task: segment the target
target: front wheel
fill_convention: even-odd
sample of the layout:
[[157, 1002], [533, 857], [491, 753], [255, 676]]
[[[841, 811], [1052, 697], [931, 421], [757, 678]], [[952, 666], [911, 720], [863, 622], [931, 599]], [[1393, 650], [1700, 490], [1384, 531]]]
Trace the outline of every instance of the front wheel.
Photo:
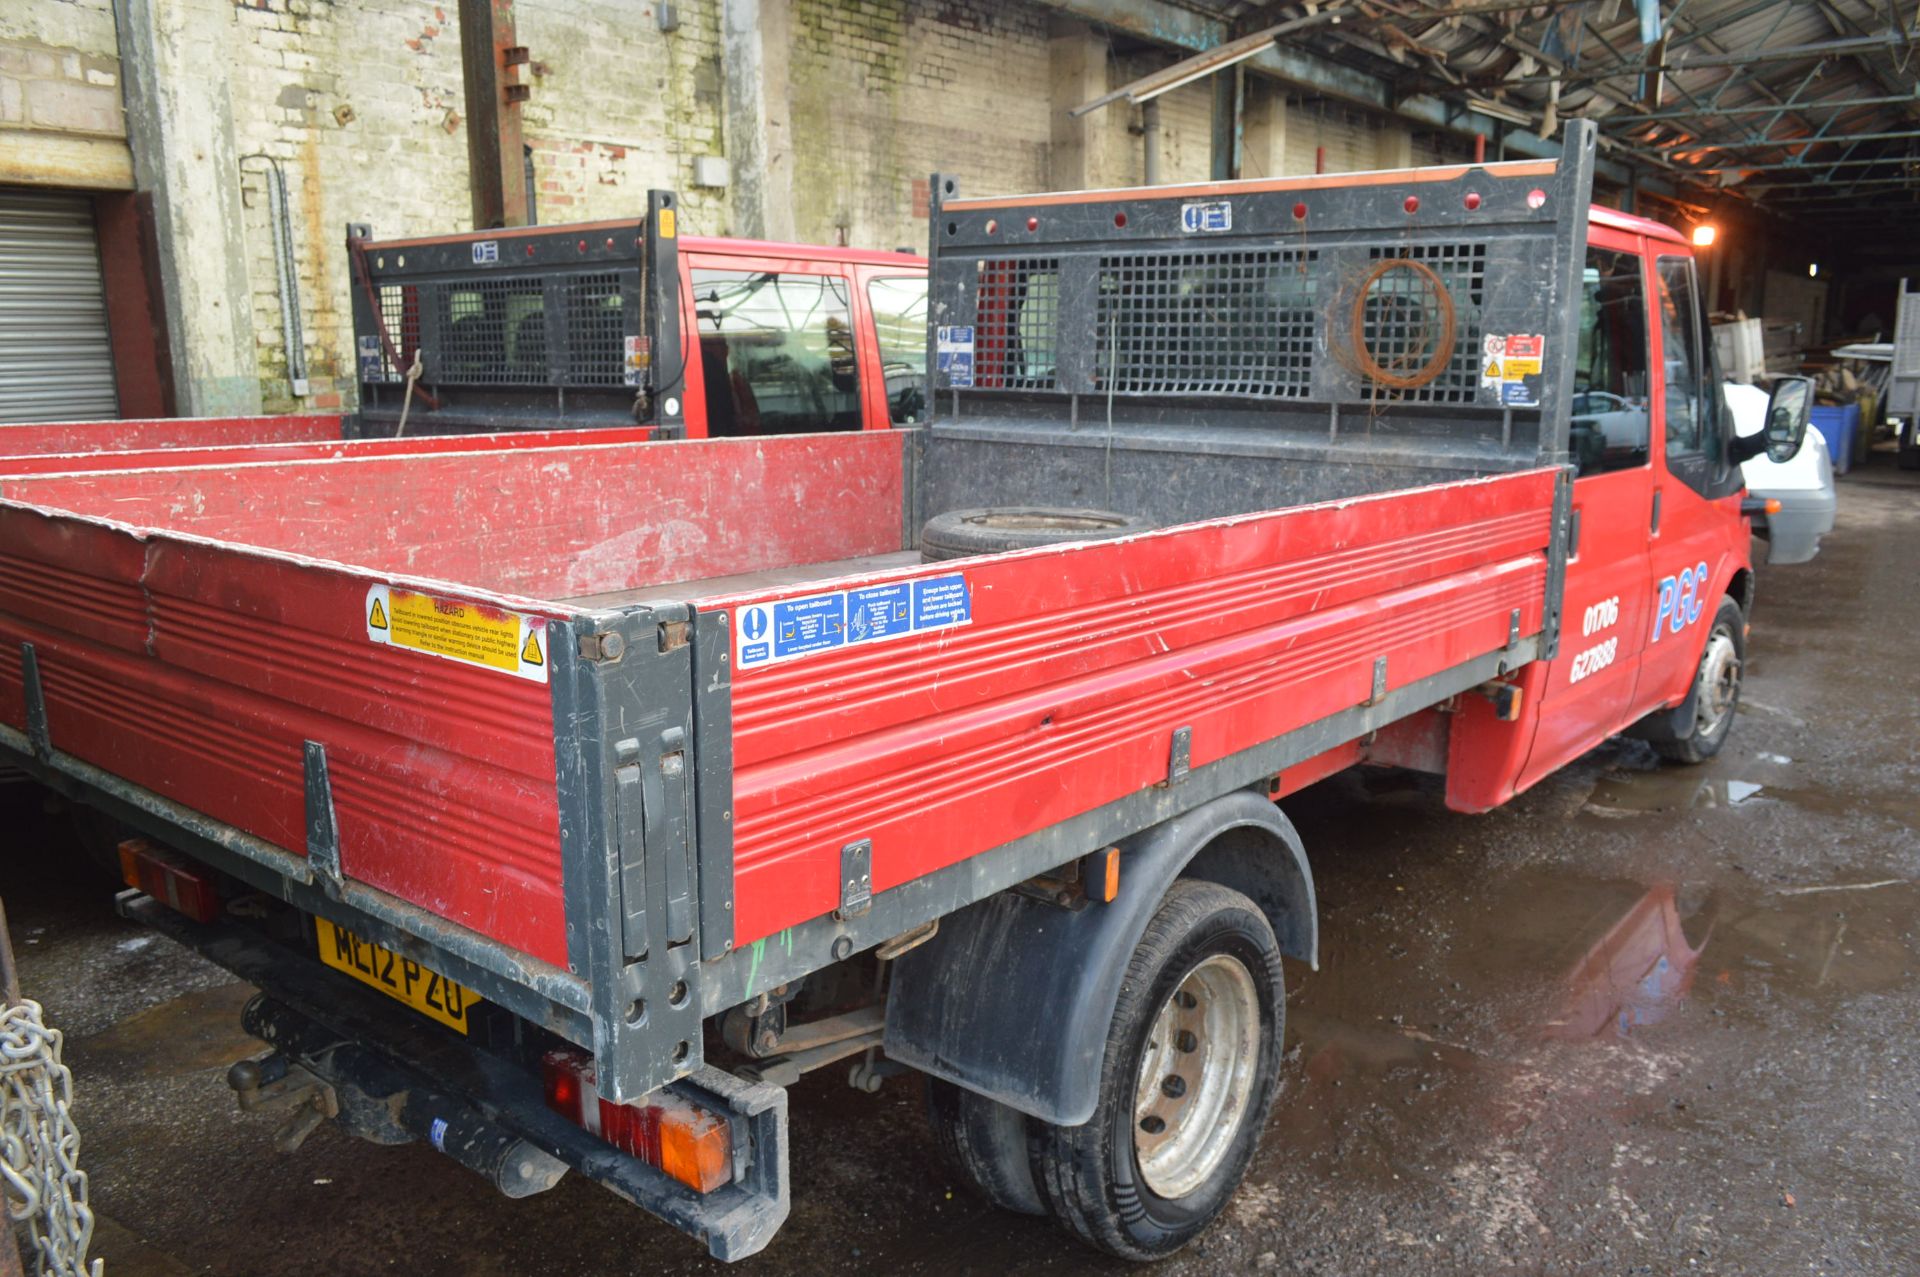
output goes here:
[[1277, 1089], [1284, 1020], [1284, 982], [1279, 949], [1266, 916], [1246, 896], [1217, 884], [1181, 879], [1170, 889], [1131, 958], [1105, 1046], [1098, 1105], [1090, 1122], [1073, 1128], [1031, 1123], [1030, 1142], [1035, 1183], [1054, 1217], [1086, 1242], [1121, 1258], [1160, 1259], [1190, 1242], [1223, 1210], [1251, 1162]]
[[1671, 712], [1682, 716], [1690, 707], [1694, 713], [1691, 729], [1686, 734], [1652, 741], [1657, 752], [1669, 760], [1690, 764], [1702, 763], [1718, 753], [1731, 729], [1738, 702], [1744, 667], [1745, 624], [1739, 605], [1730, 597], [1720, 599], [1688, 700]]

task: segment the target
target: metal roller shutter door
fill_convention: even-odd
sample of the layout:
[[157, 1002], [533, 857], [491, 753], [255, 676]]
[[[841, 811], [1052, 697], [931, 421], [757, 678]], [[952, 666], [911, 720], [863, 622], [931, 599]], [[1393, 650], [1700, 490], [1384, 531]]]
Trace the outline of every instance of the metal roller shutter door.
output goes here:
[[112, 418], [119, 414], [100, 260], [91, 202], [83, 195], [0, 188], [0, 422]]

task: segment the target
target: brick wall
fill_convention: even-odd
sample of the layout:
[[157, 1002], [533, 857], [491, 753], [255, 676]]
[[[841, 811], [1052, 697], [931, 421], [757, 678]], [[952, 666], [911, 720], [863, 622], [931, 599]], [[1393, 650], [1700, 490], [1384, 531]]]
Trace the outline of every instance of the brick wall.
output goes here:
[[[450, 0], [146, 0], [137, 71], [151, 58], [153, 128], [139, 130], [156, 189], [166, 194], [162, 252], [176, 264], [170, 299], [184, 409], [210, 412], [292, 408], [267, 182], [269, 158], [286, 179], [312, 407], [351, 406], [351, 319], [344, 225], [369, 221], [381, 238], [466, 230], [471, 219], [457, 13]], [[794, 236], [866, 247], [925, 246], [924, 177], [939, 168], [973, 194], [1047, 189], [1056, 111], [1048, 40], [1059, 15], [1033, 0], [762, 0], [790, 7], [781, 109], [789, 126]], [[733, 192], [694, 186], [695, 159], [730, 156], [721, 0], [681, 0], [676, 31], [661, 32], [655, 5], [644, 0], [517, 0], [517, 36], [531, 52], [523, 132], [533, 155], [537, 212], [542, 223], [634, 215], [652, 185], [679, 190], [686, 232], [727, 235], [737, 219]], [[88, 89], [87, 71], [110, 76], [114, 37], [110, 0], [0, 0], [0, 41], [90, 42], [75, 88]], [[1161, 98], [1162, 177], [1169, 182], [1207, 177], [1212, 91], [1202, 82]], [[1136, 184], [1145, 177], [1138, 109], [1116, 104], [1088, 122], [1091, 184]], [[1166, 54], [1108, 59], [1107, 82], [1116, 85], [1171, 61]]]
[[679, 3], [680, 26], [670, 34], [660, 33], [653, 5], [624, 0], [517, 0], [517, 33], [532, 55], [532, 96], [523, 110], [524, 139], [534, 152], [538, 214], [542, 223], [637, 216], [651, 187], [673, 188], [681, 193], [681, 214], [689, 233], [724, 234], [729, 214], [726, 192], [693, 185], [693, 161], [700, 156], [725, 156], [718, 3]]
[[115, 25], [110, 0], [8, 0], [0, 5], [0, 182], [121, 189], [131, 185], [131, 161], [124, 142], [126, 136]]
[[876, 3], [871, 0], [800, 0], [795, 5], [791, 75], [796, 234], [804, 240], [925, 251], [927, 223], [915, 214], [914, 187], [936, 169], [957, 176], [963, 190], [977, 194], [1027, 191], [1044, 188], [1049, 144], [1047, 12], [1035, 4], [986, 0], [909, 0], [905, 3]]
[[[219, 50], [225, 62], [234, 173], [207, 173], [240, 189], [237, 224], [227, 229], [244, 268], [251, 363], [264, 409], [294, 407], [282, 328], [266, 158], [276, 161], [287, 184], [312, 407], [352, 406], [350, 277], [343, 241], [348, 221], [368, 221], [379, 239], [465, 230], [471, 223], [459, 34], [453, 0], [160, 0], [168, 9], [161, 81], [192, 79], [194, 60]], [[725, 192], [693, 188], [690, 169], [695, 156], [721, 153], [717, 6], [682, 4], [683, 25], [671, 35], [660, 33], [651, 6], [619, 0], [519, 0], [516, 31], [534, 59], [522, 77], [533, 89], [523, 113], [524, 138], [533, 154], [536, 206], [541, 222], [632, 216], [652, 185], [680, 188], [688, 230], [719, 233], [727, 228]], [[224, 219], [218, 193], [175, 190], [183, 219]]]

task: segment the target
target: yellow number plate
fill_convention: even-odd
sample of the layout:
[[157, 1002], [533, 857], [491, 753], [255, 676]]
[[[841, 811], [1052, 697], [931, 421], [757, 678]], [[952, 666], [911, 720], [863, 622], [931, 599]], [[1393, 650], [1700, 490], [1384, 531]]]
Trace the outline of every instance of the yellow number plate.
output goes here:
[[322, 962], [408, 1005], [423, 1014], [466, 1035], [468, 1031], [468, 1012], [481, 1001], [462, 985], [382, 947], [362, 939], [329, 920], [315, 918]]

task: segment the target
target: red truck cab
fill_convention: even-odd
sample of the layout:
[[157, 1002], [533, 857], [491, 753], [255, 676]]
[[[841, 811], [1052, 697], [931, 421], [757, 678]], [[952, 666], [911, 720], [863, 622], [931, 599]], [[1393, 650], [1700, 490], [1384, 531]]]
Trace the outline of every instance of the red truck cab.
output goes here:
[[688, 438], [805, 433], [824, 430], [879, 429], [915, 424], [924, 418], [926, 262], [910, 254], [689, 236], [680, 245], [684, 327], [699, 335], [688, 347], [685, 401]]
[[[1569, 436], [1573, 478], [1562, 639], [1555, 657], [1529, 666], [1517, 680], [1538, 724], [1528, 741], [1510, 740], [1497, 767], [1456, 775], [1449, 801], [1465, 810], [1485, 809], [1526, 788], [1615, 732], [1636, 728], [1667, 752], [1702, 755], [1717, 748], [1728, 727], [1745, 644], [1744, 615], [1752, 604], [1753, 580], [1739, 466], [1729, 454], [1733, 433], [1705, 325], [1698, 274], [1690, 248], [1677, 230], [1596, 205], [1590, 215]], [[1743, 619], [1723, 614], [1722, 600], [1731, 601]]]
[[655, 191], [646, 218], [506, 229], [376, 242], [365, 224], [349, 228], [362, 434], [375, 435], [412, 434], [648, 426], [661, 438], [707, 438], [885, 429], [923, 419], [925, 259], [906, 253], [680, 235], [675, 195]]

